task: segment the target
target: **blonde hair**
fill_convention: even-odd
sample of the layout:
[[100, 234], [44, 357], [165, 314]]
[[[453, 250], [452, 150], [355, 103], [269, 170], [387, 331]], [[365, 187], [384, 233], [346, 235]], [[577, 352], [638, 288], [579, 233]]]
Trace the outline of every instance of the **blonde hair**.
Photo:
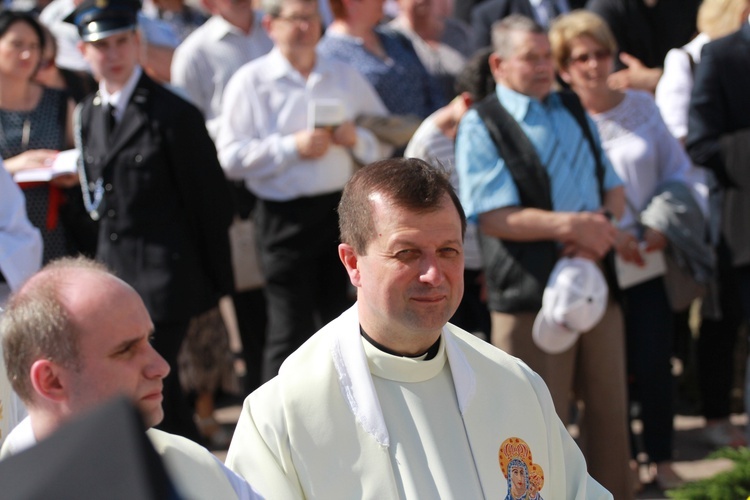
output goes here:
[[583, 10], [576, 10], [570, 13], [557, 18], [550, 27], [549, 36], [553, 58], [558, 69], [562, 69], [567, 67], [571, 52], [571, 41], [579, 37], [588, 36], [607, 49], [614, 55], [617, 51], [617, 43], [613, 34], [606, 22], [598, 15], [592, 12]]
[[746, 9], [750, 8], [750, 0], [704, 0], [700, 6], [697, 17], [697, 26], [699, 31], [708, 35], [710, 39], [715, 39], [729, 34], [739, 29], [744, 21], [743, 14]]

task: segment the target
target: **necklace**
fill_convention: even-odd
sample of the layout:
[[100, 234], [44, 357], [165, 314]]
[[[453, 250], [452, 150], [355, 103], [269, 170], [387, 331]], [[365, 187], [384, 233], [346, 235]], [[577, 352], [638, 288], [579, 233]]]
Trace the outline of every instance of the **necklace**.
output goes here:
[[85, 169], [81, 125], [81, 117], [82, 105], [79, 104], [75, 109], [74, 118], [74, 135], [75, 145], [79, 152], [77, 166], [84, 205], [92, 220], [97, 221], [101, 218], [98, 210], [103, 198], [104, 189], [102, 177], [98, 178], [93, 185], [93, 199], [87, 176]]
[[[23, 123], [22, 127], [22, 131], [20, 144], [21, 148], [20, 152], [27, 151], [30, 140], [31, 128], [30, 113], [26, 113]], [[0, 122], [0, 137], [2, 137], [2, 145], [4, 150], [9, 150], [10, 148], [8, 143], [8, 139], [1, 119]]]

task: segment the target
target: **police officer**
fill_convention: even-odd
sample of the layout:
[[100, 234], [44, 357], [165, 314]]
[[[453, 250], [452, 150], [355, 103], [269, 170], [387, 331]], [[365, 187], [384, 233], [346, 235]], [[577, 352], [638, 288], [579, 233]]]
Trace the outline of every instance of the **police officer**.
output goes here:
[[226, 182], [200, 112], [193, 106], [150, 79], [138, 64], [141, 47], [136, 18], [140, 4], [133, 0], [86, 0], [65, 20], [77, 26], [80, 36], [79, 47], [99, 83], [99, 91], [84, 100], [77, 111], [75, 131], [77, 146], [82, 152], [79, 170], [84, 204], [91, 217], [99, 223], [97, 257], [140, 294], [155, 324], [154, 346], [172, 367], [172, 376], [165, 379], [163, 430], [198, 439], [198, 434], [177, 377], [177, 354], [191, 318], [216, 306], [219, 298], [233, 289], [228, 233], [232, 212]]

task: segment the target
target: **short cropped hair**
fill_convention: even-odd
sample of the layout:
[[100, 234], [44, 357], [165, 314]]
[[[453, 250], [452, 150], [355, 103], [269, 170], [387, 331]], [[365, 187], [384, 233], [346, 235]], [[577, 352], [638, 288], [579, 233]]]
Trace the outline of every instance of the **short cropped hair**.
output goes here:
[[367, 247], [376, 235], [371, 196], [377, 192], [396, 206], [423, 213], [439, 210], [444, 195], [448, 194], [460, 217], [462, 237], [466, 228], [466, 219], [464, 211], [445, 171], [432, 166], [420, 159], [412, 158], [392, 158], [373, 163], [362, 168], [355, 173], [345, 187], [338, 207], [340, 236], [342, 242], [351, 245], [358, 255], [366, 255]]
[[545, 34], [544, 28], [534, 20], [525, 16], [517, 14], [512, 14], [492, 24], [492, 43], [493, 51], [502, 58], [506, 59], [512, 56], [515, 49], [514, 42], [512, 38], [514, 32], [541, 34]]
[[558, 69], [566, 69], [571, 53], [571, 42], [578, 37], [586, 36], [591, 38], [614, 55], [617, 51], [617, 42], [611, 30], [605, 20], [593, 12], [582, 10], [577, 10], [557, 18], [551, 25], [549, 35], [553, 58]]
[[91, 270], [108, 273], [106, 267], [99, 263], [83, 257], [73, 258], [67, 257], [51, 262], [9, 299], [4, 313], [0, 314], [0, 332], [2, 336], [4, 360], [9, 381], [13, 389], [26, 404], [33, 404], [34, 391], [30, 379], [30, 368], [37, 359], [48, 359], [68, 369], [79, 371], [81, 367], [78, 341], [79, 333], [70, 318], [70, 313], [63, 303], [61, 290], [71, 273], [80, 270]]
[[745, 9], [750, 7], [750, 0], [703, 0], [699, 8], [697, 16], [697, 26], [699, 31], [708, 35], [712, 40], [729, 34], [739, 29], [746, 20], [742, 15]]
[[284, 5], [287, 3], [291, 3], [296, 1], [304, 3], [310, 3], [315, 2], [316, 4], [318, 0], [262, 0], [262, 8], [264, 13], [272, 17], [277, 17], [280, 15]]

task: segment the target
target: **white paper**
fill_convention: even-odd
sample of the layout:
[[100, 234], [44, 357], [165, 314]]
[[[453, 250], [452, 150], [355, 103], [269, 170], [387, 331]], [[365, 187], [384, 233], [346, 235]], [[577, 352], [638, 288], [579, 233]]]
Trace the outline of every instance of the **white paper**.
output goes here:
[[71, 149], [65, 151], [59, 152], [50, 166], [46, 167], [22, 170], [14, 174], [14, 179], [17, 183], [28, 182], [47, 182], [59, 176], [77, 172], [77, 164], [80, 153], [77, 149]]
[[666, 264], [663, 251], [646, 252], [641, 249], [641, 255], [644, 261], [645, 265], [642, 267], [632, 263], [624, 261], [617, 253], [615, 257], [615, 265], [618, 284], [621, 289], [626, 289], [654, 278], [665, 274], [666, 270]]
[[343, 123], [346, 119], [345, 110], [343, 103], [340, 99], [317, 99], [309, 102], [308, 107], [308, 129], [331, 127], [336, 127]]

